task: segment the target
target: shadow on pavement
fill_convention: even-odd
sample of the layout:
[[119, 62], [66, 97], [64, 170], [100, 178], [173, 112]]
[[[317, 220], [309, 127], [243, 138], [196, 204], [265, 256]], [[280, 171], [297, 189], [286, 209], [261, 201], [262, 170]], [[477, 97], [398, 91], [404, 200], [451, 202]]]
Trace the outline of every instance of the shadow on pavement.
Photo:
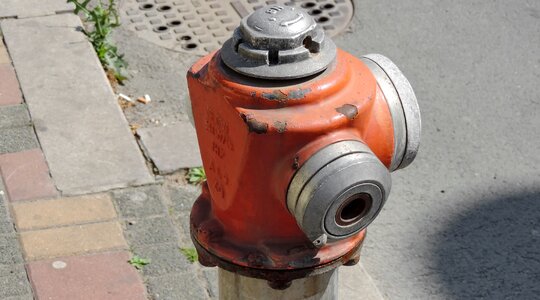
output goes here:
[[532, 192], [521, 192], [483, 199], [477, 203], [483, 203], [473, 210], [467, 211], [452, 221], [449, 225], [440, 235], [440, 240], [436, 240], [435, 253], [437, 270], [448, 295], [452, 299], [471, 299], [475, 298], [496, 299], [540, 299], [540, 187], [536, 186]]

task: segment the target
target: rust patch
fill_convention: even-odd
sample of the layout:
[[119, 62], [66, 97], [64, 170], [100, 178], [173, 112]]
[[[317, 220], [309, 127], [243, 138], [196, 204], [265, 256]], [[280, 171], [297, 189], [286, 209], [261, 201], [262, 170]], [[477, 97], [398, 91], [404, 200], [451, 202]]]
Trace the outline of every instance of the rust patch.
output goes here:
[[271, 93], [262, 93], [262, 97], [267, 99], [269, 100], [286, 101], [288, 98], [287, 94], [284, 93], [280, 90], [275, 90]]
[[241, 114], [241, 117], [246, 124], [247, 124], [249, 132], [254, 132], [258, 134], [263, 134], [267, 133], [268, 129], [268, 124], [257, 120], [252, 118], [251, 116], [245, 114]]
[[194, 78], [197, 79], [201, 77], [201, 76], [200, 72], [195, 73], [191, 72], [189, 72], [189, 75]]
[[311, 89], [309, 88], [305, 89], [301, 89], [290, 91], [288, 95], [288, 99], [293, 99], [291, 100], [297, 99], [301, 99], [305, 98], [306, 95], [311, 92]]
[[294, 100], [301, 99], [305, 98], [307, 94], [311, 92], [311, 88], [306, 88], [308, 89], [303, 89], [293, 90], [288, 93], [290, 94], [286, 94], [280, 90], [275, 90], [271, 93], [262, 93], [262, 97], [269, 100], [275, 100], [280, 102], [284, 102], [288, 100]]
[[299, 168], [299, 158], [300, 157], [296, 156], [294, 158], [293, 166], [292, 166], [295, 170]]
[[350, 120], [354, 120], [358, 114], [358, 109], [355, 105], [349, 104], [344, 104], [344, 105], [338, 108], [336, 108], [336, 111], [344, 115]]
[[262, 267], [265, 265], [265, 261], [267, 261], [267, 259], [265, 255], [261, 253], [249, 253], [246, 260], [249, 266], [252, 267]]
[[287, 123], [288, 122], [282, 121], [275, 121], [274, 123], [274, 127], [275, 127], [278, 133], [284, 133], [286, 131]]

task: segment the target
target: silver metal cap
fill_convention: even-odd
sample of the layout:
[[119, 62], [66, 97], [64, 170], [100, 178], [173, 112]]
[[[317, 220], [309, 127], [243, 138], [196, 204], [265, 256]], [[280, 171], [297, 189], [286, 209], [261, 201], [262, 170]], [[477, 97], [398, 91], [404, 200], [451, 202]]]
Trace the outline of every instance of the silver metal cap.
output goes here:
[[242, 20], [240, 25], [235, 31], [232, 38], [225, 43], [221, 51], [221, 57], [225, 64], [232, 69], [247, 76], [266, 79], [292, 79], [306, 77], [325, 70], [335, 59], [337, 51], [336, 46], [330, 38], [326, 37], [324, 32], [307, 12], [297, 7], [273, 5], [260, 8]]
[[407, 167], [415, 158], [419, 150], [421, 131], [421, 116], [416, 96], [409, 82], [404, 75], [394, 63], [388, 58], [379, 54], [371, 54], [361, 57], [362, 61], [369, 67], [376, 79], [388, 103], [393, 122], [395, 143], [394, 155], [392, 159], [390, 170], [392, 171]]
[[330, 242], [334, 242], [351, 236], [359, 232], [373, 221], [381, 210], [390, 192], [391, 180], [389, 171], [371, 151], [368, 146], [358, 141], [347, 140], [335, 143], [327, 146], [317, 152], [307, 160], [292, 178], [287, 193], [287, 207], [303, 231], [316, 247], [321, 247]]

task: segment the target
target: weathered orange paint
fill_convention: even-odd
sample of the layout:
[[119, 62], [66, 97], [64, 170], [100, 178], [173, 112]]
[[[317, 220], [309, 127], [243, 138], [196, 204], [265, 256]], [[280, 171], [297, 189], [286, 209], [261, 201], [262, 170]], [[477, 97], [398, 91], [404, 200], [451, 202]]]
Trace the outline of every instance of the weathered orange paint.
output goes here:
[[200, 246], [217, 257], [240, 266], [280, 270], [320, 266], [339, 259], [363, 242], [365, 230], [352, 237], [327, 245], [320, 249], [313, 247], [287, 209], [286, 196], [289, 183], [296, 170], [314, 153], [327, 145], [344, 140], [360, 140], [367, 144], [384, 165], [390, 165], [394, 147], [394, 138], [392, 120], [388, 105], [371, 72], [360, 60], [339, 49], [335, 63], [324, 72], [306, 79], [290, 81], [272, 81], [249, 78], [238, 74], [223, 65], [218, 51], [206, 56], [193, 65], [187, 76], [195, 125], [202, 157], [208, 180], [192, 212], [192, 235]]

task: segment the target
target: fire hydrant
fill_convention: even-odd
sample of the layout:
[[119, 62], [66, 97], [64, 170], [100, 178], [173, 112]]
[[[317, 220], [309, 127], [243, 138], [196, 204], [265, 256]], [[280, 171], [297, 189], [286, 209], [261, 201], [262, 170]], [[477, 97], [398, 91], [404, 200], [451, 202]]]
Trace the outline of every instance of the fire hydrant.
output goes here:
[[201, 59], [192, 66], [187, 76], [193, 116], [207, 180], [191, 212], [191, 235], [202, 265], [215, 266], [241, 276], [267, 280], [273, 289], [285, 289], [296, 279], [318, 276], [343, 265], [357, 264], [367, 227], [379, 214], [389, 194], [391, 185], [390, 172], [407, 166], [414, 160], [419, 146], [421, 122], [417, 101], [409, 82], [389, 59], [380, 55], [367, 55], [358, 59], [338, 48], [308, 13], [297, 7], [273, 5], [262, 8], [243, 19], [231, 38], [217, 51]]

